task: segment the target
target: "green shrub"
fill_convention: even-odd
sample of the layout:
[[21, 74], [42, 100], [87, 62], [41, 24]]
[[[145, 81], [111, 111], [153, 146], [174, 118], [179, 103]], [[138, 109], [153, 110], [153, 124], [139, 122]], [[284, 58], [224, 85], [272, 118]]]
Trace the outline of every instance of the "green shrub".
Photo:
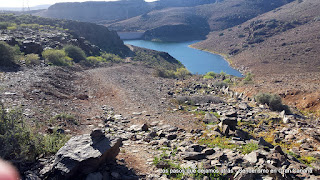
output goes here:
[[58, 66], [67, 66], [71, 65], [71, 58], [67, 56], [66, 55], [65, 51], [61, 50], [51, 49], [46, 49], [42, 54], [45, 60], [49, 61], [50, 64]]
[[227, 74], [223, 71], [221, 71], [220, 74], [222, 76], [226, 76]]
[[153, 75], [157, 77], [170, 78], [175, 78], [175, 72], [172, 70], [168, 70], [156, 68], [154, 72], [153, 71]]
[[7, 27], [8, 30], [16, 30], [18, 28], [16, 27], [18, 26], [15, 25]]
[[70, 45], [68, 45], [64, 47], [64, 50], [68, 57], [72, 58], [74, 62], [78, 63], [79, 62], [83, 60], [86, 60], [86, 56], [84, 51], [80, 48], [76, 46]]
[[281, 111], [285, 110], [286, 113], [290, 113], [290, 110], [288, 106], [283, 104], [280, 96], [278, 95], [267, 93], [259, 93], [253, 98], [260, 104], [267, 104], [272, 111]]
[[252, 73], [248, 72], [243, 80], [243, 82], [246, 83], [244, 84], [249, 83], [253, 81], [253, 77], [254, 75]]
[[178, 68], [175, 73], [175, 76], [178, 78], [184, 79], [185, 78], [188, 76], [192, 75], [191, 74], [186, 68]]
[[90, 67], [98, 66], [103, 60], [103, 58], [101, 57], [97, 57], [92, 56], [88, 57], [86, 58], [88, 59], [80, 61], [80, 64], [85, 66]]
[[40, 144], [41, 142], [39, 138], [32, 132], [30, 127], [24, 122], [22, 112], [21, 110], [12, 110], [8, 112], [5, 111], [3, 104], [0, 104], [0, 156], [5, 159], [10, 160], [14, 159], [27, 160], [34, 160], [40, 150]]
[[17, 109], [6, 111], [2, 103], [0, 106], [0, 157], [1, 157], [7, 160], [11, 160], [24, 162], [25, 161], [34, 162], [39, 155], [42, 154], [47, 155], [56, 153], [67, 141], [69, 137], [63, 134], [55, 133], [44, 136], [39, 134], [38, 130], [35, 129], [26, 123], [21, 109]]
[[225, 79], [222, 81], [228, 84], [231, 84], [232, 82], [233, 81], [229, 78]]
[[258, 93], [254, 98], [257, 103], [262, 104], [269, 104], [271, 98], [271, 94], [267, 93]]
[[287, 107], [284, 105], [282, 103], [281, 97], [277, 95], [271, 95], [270, 100], [268, 106], [269, 104], [270, 109], [274, 111], [278, 111], [287, 110]]
[[38, 54], [29, 54], [25, 55], [25, 64], [28, 66], [39, 65], [40, 63], [40, 58]]
[[105, 62], [113, 62], [117, 63], [125, 61], [119, 56], [114, 54], [108, 53], [103, 53], [102, 55], [102, 59], [103, 58]]
[[8, 26], [10, 26], [10, 23], [6, 22], [0, 22], [0, 29], [7, 29]]
[[2, 41], [0, 41], [0, 66], [10, 66], [15, 64], [15, 59], [16, 49], [13, 47]]
[[216, 77], [216, 74], [212, 71], [208, 72], [202, 77], [205, 79], [212, 79]]
[[154, 74], [154, 76], [166, 78], [179, 78], [183, 79], [186, 78], [186, 77], [191, 75], [191, 73], [185, 68], [179, 68], [175, 71], [171, 70], [166, 70], [162, 68], [156, 68], [153, 74]]
[[63, 134], [61, 134], [56, 131], [52, 134], [48, 134], [44, 135], [42, 142], [43, 143], [43, 147], [41, 151], [46, 154], [48, 155], [51, 154], [55, 154], [69, 139], [69, 137]]

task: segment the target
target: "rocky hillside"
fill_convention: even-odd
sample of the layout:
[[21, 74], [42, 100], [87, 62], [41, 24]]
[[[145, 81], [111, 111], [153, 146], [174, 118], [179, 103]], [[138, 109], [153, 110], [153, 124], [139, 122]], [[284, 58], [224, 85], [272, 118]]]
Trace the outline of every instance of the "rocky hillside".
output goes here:
[[[90, 55], [96, 55], [101, 50], [114, 54], [125, 55], [129, 54], [129, 49], [123, 44], [116, 32], [110, 31], [103, 26], [91, 23], [87, 23], [65, 20], [52, 19], [37, 17], [38, 16], [23, 15], [19, 16], [11, 14], [0, 14], [0, 18], [3, 24], [1, 39], [8, 42], [12, 45], [18, 44], [18, 40], [20, 43], [32, 43], [28, 47], [31, 49], [25, 51], [33, 51], [37, 52], [47, 47], [53, 48], [62, 46], [62, 44], [74, 44], [81, 47]], [[45, 41], [51, 41], [48, 43]], [[91, 46], [91, 48], [86, 47]]]
[[174, 8], [169, 8], [158, 10], [152, 11], [148, 13], [133, 18], [107, 25], [107, 27], [113, 29], [117, 31], [137, 31], [141, 30], [146, 31], [143, 38], [151, 40], [152, 39], [157, 39], [169, 41], [181, 40], [200, 39], [205, 37], [209, 33], [210, 29], [208, 24], [205, 18], [198, 15], [194, 13], [194, 9], [191, 7], [185, 7], [183, 8], [179, 7]]
[[196, 44], [194, 46], [201, 49], [223, 53], [228, 55], [230, 60], [234, 66], [252, 72], [261, 84], [261, 90], [269, 91], [271, 87], [277, 86], [277, 90], [281, 93], [287, 94], [287, 90], [291, 90], [293, 96], [283, 95], [291, 103], [296, 103], [299, 107], [309, 109], [316, 112], [319, 108], [319, 94], [314, 92], [319, 92], [319, 84], [320, 62], [318, 58], [319, 52], [319, 41], [320, 35], [317, 30], [320, 25], [319, 16], [320, 18], [320, 2], [313, 0], [305, 0], [301, 1], [295, 1], [286, 5], [250, 20], [242, 24], [223, 31], [214, 32], [209, 35], [207, 40]]
[[106, 27], [119, 31], [133, 31], [142, 30], [146, 31], [145, 39], [158, 39], [167, 40], [171, 38], [171, 41], [178, 40], [182, 40], [203, 39], [209, 32], [228, 28], [246, 21], [258, 15], [271, 10], [287, 3], [289, 1], [251, 1], [243, 0], [239, 1], [233, 0], [226, 0], [224, 1], [190, 7], [185, 7], [181, 4], [182, 7], [168, 8], [159, 10], [155, 10], [145, 14], [122, 21], [109, 24]]

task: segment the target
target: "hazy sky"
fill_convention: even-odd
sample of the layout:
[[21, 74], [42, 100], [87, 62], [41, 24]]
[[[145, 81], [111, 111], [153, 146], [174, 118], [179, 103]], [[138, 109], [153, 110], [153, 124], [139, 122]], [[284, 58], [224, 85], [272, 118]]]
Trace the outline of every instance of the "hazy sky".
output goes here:
[[[59, 2], [76, 2], [93, 1], [107, 1], [105, 0], [0, 0], [0, 7], [21, 7], [22, 9], [23, 3], [27, 8], [27, 3], [30, 7], [34, 6], [46, 4], [53, 4]], [[155, 1], [153, 0], [145, 0], [148, 1]]]

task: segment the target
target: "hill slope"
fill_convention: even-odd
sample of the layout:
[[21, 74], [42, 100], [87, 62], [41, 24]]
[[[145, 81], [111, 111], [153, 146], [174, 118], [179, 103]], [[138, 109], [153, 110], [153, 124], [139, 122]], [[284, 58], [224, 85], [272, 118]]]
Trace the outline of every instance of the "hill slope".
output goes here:
[[98, 2], [79, 2], [61, 3], [57, 3], [49, 7], [48, 9], [36, 14], [45, 17], [75, 20], [90, 22], [97, 22], [101, 21], [110, 22], [118, 20], [121, 20], [139, 15], [149, 11], [151, 7], [150, 7], [148, 3], [143, 0], [133, 0], [129, 1], [120, 1]]
[[[13, 27], [25, 26], [28, 27], [34, 26], [37, 28], [37, 32], [41, 33], [41, 30], [49, 27], [53, 27], [58, 29], [71, 35], [75, 39], [84, 39], [97, 46], [104, 51], [109, 52], [114, 54], [125, 55], [130, 51], [123, 43], [120, 39], [116, 32], [110, 31], [106, 27], [99, 25], [91, 23], [71, 21], [69, 20], [63, 20], [44, 18], [39, 17], [35, 16], [26, 15], [18, 16], [11, 14], [0, 14], [0, 21], [4, 23], [6, 22], [10, 24], [11, 23]], [[5, 32], [2, 34], [4, 35], [7, 33]]]
[[[229, 30], [211, 33], [205, 41], [195, 44], [194, 47], [227, 54], [230, 56], [230, 60], [234, 66], [254, 73], [259, 84], [260, 89], [270, 90], [270, 87], [274, 87], [281, 92], [287, 92], [288, 90], [297, 91], [293, 94], [299, 94], [299, 91], [308, 91], [319, 92], [320, 61], [319, 60], [320, 44], [319, 40], [320, 36], [319, 30], [320, 26], [320, 2], [313, 0], [305, 0], [301, 2], [296, 1], [257, 17]], [[294, 100], [303, 107], [311, 107], [319, 105], [319, 94], [312, 95], [310, 102], [304, 99], [306, 97], [303, 92], [299, 99]]]
[[205, 39], [205, 36], [211, 31], [220, 30], [234, 26], [252, 18], [258, 15], [271, 10], [292, 1], [293, 0], [197, 0], [185, 1], [181, 0], [177, 1], [162, 0], [148, 3], [142, 0], [124, 0], [113, 2], [93, 2], [71, 3], [58, 3], [41, 12], [35, 14], [46, 17], [76, 20], [104, 24], [111, 29], [119, 31], [147, 31], [144, 39], [155, 39], [176, 41], [200, 39]]
[[151, 11], [157, 9], [161, 9], [169, 7], [191, 7], [199, 5], [214, 3], [219, 0], [190, 0], [186, 1], [182, 0], [177, 0], [173, 1], [169, 0], [161, 0], [153, 2], [146, 2], [143, 0], [121, 0], [117, 1], [95, 2], [83, 2], [57, 3], [49, 7], [48, 9], [36, 14], [45, 17], [57, 18], [75, 20], [90, 22], [101, 23], [110, 23], [126, 19], [140, 15]]
[[252, 1], [246, 0], [225, 0], [220, 2], [190, 7], [178, 7], [155, 10], [142, 15], [125, 20], [109, 24], [106, 25], [111, 29], [119, 31], [135, 31], [140, 30], [147, 31], [146, 34], [145, 39], [180, 40], [189, 39], [187, 40], [196, 39], [203, 39], [211, 31], [222, 30], [244, 22], [263, 13], [285, 4], [290, 1], [285, 0], [279, 1], [274, 0], [270, 1], [264, 0], [260, 1], [256, 0]]

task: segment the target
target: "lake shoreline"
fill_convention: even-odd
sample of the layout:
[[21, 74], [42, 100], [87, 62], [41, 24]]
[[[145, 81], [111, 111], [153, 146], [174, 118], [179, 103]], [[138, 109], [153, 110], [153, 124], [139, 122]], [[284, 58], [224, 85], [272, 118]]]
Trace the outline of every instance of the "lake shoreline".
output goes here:
[[180, 42], [158, 42], [143, 40], [124, 40], [124, 44], [129, 44], [140, 47], [166, 52], [178, 60], [188, 69], [194, 74], [205, 74], [208, 72], [212, 71], [216, 73], [220, 73], [222, 71], [228, 74], [239, 77], [243, 77], [243, 74], [237, 69], [232, 67], [230, 61], [228, 61], [227, 57], [222, 55], [223, 54], [209, 52], [209, 51], [200, 50], [196, 48], [192, 47], [192, 44], [199, 42], [199, 40]]
[[240, 72], [243, 77], [244, 77], [244, 72], [235, 66], [234, 65], [228, 56], [228, 55], [214, 51], [206, 49], [197, 48], [192, 45], [194, 44], [190, 44], [188, 47], [202, 51], [207, 52], [213, 54], [219, 55], [219, 56], [223, 57], [223, 58], [227, 63], [228, 61], [229, 66], [235, 69]]

